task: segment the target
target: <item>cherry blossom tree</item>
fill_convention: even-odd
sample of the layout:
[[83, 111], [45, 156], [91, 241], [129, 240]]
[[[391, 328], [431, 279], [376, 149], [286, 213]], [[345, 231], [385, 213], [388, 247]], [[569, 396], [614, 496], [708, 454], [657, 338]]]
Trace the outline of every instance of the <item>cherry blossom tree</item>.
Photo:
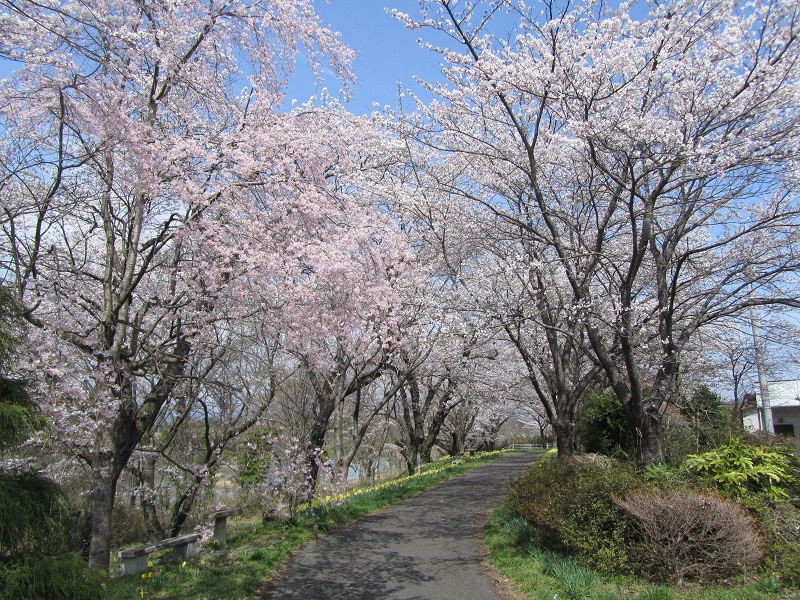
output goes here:
[[354, 254], [369, 257], [382, 240], [383, 221], [344, 199], [338, 181], [363, 167], [349, 160], [353, 146], [369, 144], [369, 130], [339, 110], [301, 107], [290, 113], [280, 113], [286, 81], [301, 50], [315, 71], [326, 66], [346, 82], [352, 53], [320, 22], [308, 0], [215, 3], [192, 0], [178, 3], [64, 2], [53, 5], [30, 2], [0, 2], [0, 57], [17, 62], [20, 69], [0, 84], [0, 194], [2, 198], [3, 274], [35, 330], [29, 338], [37, 359], [31, 363], [50, 388], [46, 412], [58, 422], [60, 436], [92, 469], [85, 507], [89, 565], [107, 569], [111, 537], [110, 520], [117, 480], [142, 439], [190, 371], [193, 357], [216, 344], [214, 323], [265, 310], [265, 320], [280, 319], [287, 343], [348, 329], [346, 306], [331, 311], [314, 291], [348, 285], [362, 273], [351, 265]]
[[470, 318], [448, 309], [435, 321], [421, 319], [412, 332], [407, 331], [404, 351], [397, 356], [392, 366], [394, 377], [399, 386], [393, 409], [400, 436], [395, 442], [405, 460], [408, 473], [413, 474], [419, 464], [431, 462], [433, 450], [439, 445], [448, 446], [440, 437], [445, 424], [455, 409], [472, 404], [472, 410], [478, 411], [476, 390], [480, 385], [488, 362], [496, 356], [490, 333], [479, 320]]
[[[395, 175], [402, 184], [425, 192], [401, 208], [408, 223], [412, 224], [432, 276], [431, 286], [437, 286], [435, 303], [465, 314], [479, 314], [484, 322], [485, 334], [507, 339], [518, 356], [505, 359], [523, 363], [538, 404], [544, 406], [557, 435], [560, 456], [566, 457], [576, 449], [576, 424], [579, 404], [588, 386], [595, 383], [602, 368], [588, 350], [582, 320], [575, 318], [574, 297], [568, 282], [552, 264], [552, 251], [517, 225], [500, 218], [482, 206], [465, 206], [454, 201], [450, 191], [457, 188], [462, 169], [457, 163], [442, 164], [435, 154], [423, 149], [410, 155], [403, 153], [410, 168]], [[503, 386], [495, 387], [496, 396]]]
[[397, 130], [429, 154], [435, 149], [440, 193], [475, 205], [519, 230], [517, 239], [539, 246], [537, 261], [553, 269], [570, 293], [559, 322], [575, 319], [638, 435], [637, 459], [641, 465], [663, 460], [661, 415], [676, 394], [683, 352], [701, 327], [755, 305], [776, 304], [796, 306], [798, 207], [797, 188], [798, 110], [798, 6], [796, 2], [631, 2], [612, 9], [603, 3], [547, 1], [533, 8], [516, 1], [458, 3], [440, 0], [421, 2], [422, 20], [398, 14], [412, 28], [429, 27], [449, 36], [456, 48], [432, 48], [444, 58], [443, 83], [429, 84], [436, 101], [417, 104], [417, 114], [398, 119]]
[[[345, 234], [332, 237], [335, 231], [328, 231], [319, 248], [320, 255], [311, 270], [293, 286], [293, 301], [282, 309], [290, 317], [290, 330], [286, 344], [307, 373], [314, 396], [308, 442], [308, 464], [313, 481], [316, 477], [318, 464], [317, 455], [325, 445], [332, 425], [334, 438], [327, 440], [334, 451], [336, 475], [344, 479], [357, 450], [371, 423], [397, 392], [397, 384], [386, 384], [379, 400], [368, 407], [361, 396], [369, 386], [383, 377], [390, 357], [399, 349], [402, 336], [400, 324], [404, 302], [415, 294], [416, 284], [412, 255], [404, 235], [386, 215], [374, 214], [374, 221], [365, 218], [375, 200], [368, 192], [371, 168], [366, 145], [349, 149], [351, 157], [357, 156], [363, 172], [357, 177], [337, 176], [336, 186], [342, 186], [353, 201], [345, 217], [354, 224], [345, 229]], [[319, 319], [309, 330], [308, 319]], [[336, 229], [342, 229], [341, 217]], [[366, 203], [359, 206], [359, 197]]]
[[[373, 348], [373, 353], [361, 354], [348, 354], [341, 344], [341, 340], [335, 340], [333, 344], [335, 365], [329, 369], [321, 370], [308, 369], [314, 393], [312, 420], [307, 447], [307, 462], [311, 481], [316, 482], [318, 471], [317, 455], [324, 446], [332, 424], [334, 437], [332, 444], [338, 476], [344, 481], [347, 475], [347, 471], [354, 455], [346, 450], [344, 441], [346, 428], [345, 419], [346, 402], [348, 398], [355, 397], [356, 406], [361, 407], [361, 398], [364, 390], [384, 374], [382, 348]], [[380, 409], [371, 410], [363, 430], [358, 418], [360, 412], [357, 407], [353, 416], [355, 422], [350, 430], [358, 442], [363, 436], [371, 420]], [[313, 482], [310, 493], [314, 493]], [[359, 443], [354, 443], [356, 451]]]
[[582, 321], [575, 316], [573, 291], [537, 250], [536, 245], [528, 243], [515, 252], [513, 247], [506, 245], [498, 252], [493, 248], [490, 264], [484, 265], [477, 280], [483, 282], [481, 303], [500, 325], [524, 365], [538, 404], [543, 407], [555, 432], [560, 457], [570, 456], [577, 448], [576, 429], [580, 404], [590, 386], [597, 384], [601, 368], [589, 351]]
[[501, 354], [490, 363], [483, 361], [480, 365], [480, 370], [466, 401], [451, 410], [440, 433], [437, 445], [451, 456], [463, 455], [466, 450], [494, 450], [501, 439], [501, 429], [518, 410], [518, 395], [520, 386], [514, 384], [514, 379], [504, 367], [510, 366], [512, 362], [505, 362]]

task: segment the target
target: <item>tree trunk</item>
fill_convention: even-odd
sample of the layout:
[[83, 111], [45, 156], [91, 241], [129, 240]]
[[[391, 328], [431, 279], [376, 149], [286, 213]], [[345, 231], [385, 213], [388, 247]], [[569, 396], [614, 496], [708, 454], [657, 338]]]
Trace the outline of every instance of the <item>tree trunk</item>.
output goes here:
[[88, 558], [88, 566], [93, 569], [108, 570], [110, 563], [110, 557], [112, 537], [112, 514], [118, 473], [115, 473], [114, 462], [111, 457], [99, 456], [94, 459], [92, 466], [91, 486], [86, 509], [89, 529]]
[[334, 476], [343, 478], [347, 482], [347, 471], [343, 469], [350, 467], [344, 465], [345, 459], [344, 429], [345, 415], [344, 417], [346, 399], [343, 395], [336, 398], [334, 406], [333, 421], [333, 454]]
[[314, 494], [316, 487], [316, 483], [319, 472], [318, 452], [324, 446], [331, 416], [334, 412], [336, 403], [334, 398], [326, 394], [318, 395], [317, 396], [317, 405], [312, 426], [310, 432], [306, 458], [306, 462], [309, 472], [311, 494]]
[[167, 536], [158, 516], [155, 500], [156, 491], [155, 474], [156, 457], [149, 455], [143, 458], [139, 473], [141, 488], [139, 495], [141, 504], [142, 512], [147, 530], [150, 536], [154, 539], [162, 539]]
[[644, 467], [653, 464], [661, 463], [665, 461], [665, 455], [662, 441], [663, 435], [662, 420], [661, 415], [656, 407], [650, 405], [650, 403], [646, 403], [638, 424], [637, 429], [639, 435], [637, 441], [636, 458], [638, 467]]
[[407, 470], [407, 474], [411, 475], [415, 474], [417, 466], [417, 458], [419, 455], [419, 444], [409, 444], [403, 453], [404, 458], [406, 462]]
[[448, 385], [438, 397], [438, 402], [435, 410], [430, 420], [420, 451], [423, 463], [429, 463], [432, 459], [432, 451], [437, 442], [442, 429], [447, 418], [450, 413], [460, 401], [458, 401], [454, 404], [450, 405], [451, 396], [448, 380]]
[[182, 529], [189, 515], [200, 490], [205, 479], [204, 477], [195, 476], [195, 480], [183, 493], [175, 504], [170, 521], [169, 528], [170, 536], [173, 537], [180, 535]]
[[398, 444], [406, 463], [408, 476], [414, 474], [418, 465], [418, 458], [423, 439], [424, 416], [420, 402], [420, 390], [416, 379], [412, 377], [406, 389], [401, 389], [400, 397], [403, 416], [402, 424], [407, 438]]
[[420, 464], [426, 464], [432, 462], [432, 450], [435, 444], [435, 441], [428, 444], [426, 439], [426, 443], [424, 443], [420, 449]]
[[464, 454], [466, 442], [466, 435], [462, 435], [462, 432], [453, 431], [451, 434], [451, 443], [449, 448], [449, 452], [450, 456], [460, 456]]
[[557, 420], [553, 426], [556, 436], [556, 444], [558, 451], [558, 459], [560, 460], [574, 455], [576, 447], [576, 427], [574, 421], [562, 420]]
[[631, 404], [631, 410], [629, 414], [634, 417], [633, 427], [638, 434], [636, 455], [638, 467], [642, 468], [652, 464], [664, 463], [665, 459], [663, 440], [662, 414], [664, 408], [673, 402], [674, 395], [678, 385], [679, 366], [677, 353], [671, 350], [662, 363], [654, 383], [653, 388], [647, 396], [639, 395], [639, 402]]
[[157, 417], [164, 403], [175, 386], [178, 376], [182, 374], [189, 349], [188, 343], [178, 337], [173, 354], [173, 362], [168, 364], [162, 376], [154, 385], [138, 406], [133, 399], [133, 391], [129, 378], [120, 375], [117, 383], [120, 406], [108, 429], [101, 427], [97, 432], [96, 451], [91, 460], [92, 482], [86, 509], [88, 513], [88, 563], [91, 568], [105, 570], [109, 569], [112, 534], [111, 522], [117, 482], [119, 477], [140, 441]]
[[404, 406], [404, 416], [406, 421], [407, 433], [407, 439], [403, 440], [401, 447], [401, 452], [406, 462], [407, 470], [408, 475], [413, 475], [416, 471], [418, 465], [421, 461], [420, 455], [423, 441], [422, 430], [414, 425], [414, 423]]

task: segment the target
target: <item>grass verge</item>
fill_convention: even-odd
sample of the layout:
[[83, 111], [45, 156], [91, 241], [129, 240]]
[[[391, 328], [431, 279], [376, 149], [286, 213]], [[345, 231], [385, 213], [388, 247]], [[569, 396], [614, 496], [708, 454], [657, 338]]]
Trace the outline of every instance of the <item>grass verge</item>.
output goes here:
[[560, 600], [747, 600], [800, 599], [800, 591], [789, 589], [781, 589], [774, 579], [768, 578], [726, 587], [682, 587], [654, 586], [628, 578], [605, 579], [596, 573], [558, 554], [537, 548], [530, 544], [531, 524], [517, 514], [506, 504], [502, 504], [491, 516], [484, 529], [484, 543], [490, 554], [490, 561], [519, 600], [552, 600], [556, 597]]
[[291, 520], [262, 524], [258, 516], [247, 523], [242, 519], [229, 525], [228, 544], [224, 550], [205, 550], [191, 560], [181, 563], [169, 561], [169, 551], [152, 555], [151, 568], [146, 572], [135, 575], [111, 577], [105, 587], [105, 598], [109, 600], [159, 599], [230, 600], [244, 600], [251, 597], [265, 582], [275, 576], [277, 569], [295, 550], [320, 534], [353, 521], [386, 506], [408, 498], [501, 456], [500, 451], [467, 457], [443, 459], [422, 467], [419, 474], [385, 482], [373, 488], [364, 489], [330, 503], [317, 503]]

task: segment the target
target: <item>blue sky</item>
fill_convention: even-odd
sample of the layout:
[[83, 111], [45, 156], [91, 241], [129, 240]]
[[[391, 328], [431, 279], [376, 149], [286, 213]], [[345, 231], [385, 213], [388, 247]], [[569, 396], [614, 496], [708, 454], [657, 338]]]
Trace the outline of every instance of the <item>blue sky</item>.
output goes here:
[[[353, 88], [354, 96], [347, 106], [353, 113], [364, 114], [372, 112], [374, 104], [396, 106], [399, 81], [404, 88], [415, 88], [414, 76], [419, 76], [426, 80], [438, 80], [440, 56], [419, 47], [417, 40], [421, 35], [430, 41], [432, 32], [428, 30], [407, 31], [401, 23], [392, 17], [386, 10], [393, 8], [413, 16], [418, 16], [419, 8], [418, 0], [333, 0], [329, 5], [322, 0], [316, 0], [315, 6], [322, 19], [331, 29], [342, 33], [341, 39], [358, 53], [353, 68], [359, 83]], [[318, 94], [320, 90], [304, 70], [300, 68], [298, 74], [293, 80], [288, 95], [289, 100], [306, 101], [309, 96]], [[331, 95], [337, 96], [338, 84], [334, 81], [328, 84]]]

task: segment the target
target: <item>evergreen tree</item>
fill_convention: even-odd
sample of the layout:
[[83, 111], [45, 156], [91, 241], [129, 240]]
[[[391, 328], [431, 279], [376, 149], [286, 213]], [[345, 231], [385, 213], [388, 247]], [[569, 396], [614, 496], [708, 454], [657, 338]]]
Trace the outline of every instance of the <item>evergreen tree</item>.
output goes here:
[[725, 409], [721, 397], [715, 392], [703, 384], [695, 391], [691, 397], [686, 399], [680, 409], [682, 414], [689, 422], [693, 430], [696, 440], [696, 447], [698, 451], [712, 448], [726, 441], [730, 435], [730, 413]]
[[29, 550], [51, 549], [63, 538], [63, 527], [61, 519], [64, 503], [62, 494], [56, 484], [44, 477], [24, 461], [16, 460], [15, 451], [31, 432], [43, 425], [42, 417], [30, 395], [27, 382], [12, 375], [10, 365], [20, 333], [16, 307], [11, 296], [4, 288], [0, 288], [0, 451], [3, 460], [0, 464], [0, 555], [7, 555]]
[[636, 447], [636, 438], [627, 421], [620, 401], [611, 390], [590, 390], [587, 395], [578, 426], [578, 434], [585, 452], [605, 454], [609, 456], [630, 457], [634, 455]]

